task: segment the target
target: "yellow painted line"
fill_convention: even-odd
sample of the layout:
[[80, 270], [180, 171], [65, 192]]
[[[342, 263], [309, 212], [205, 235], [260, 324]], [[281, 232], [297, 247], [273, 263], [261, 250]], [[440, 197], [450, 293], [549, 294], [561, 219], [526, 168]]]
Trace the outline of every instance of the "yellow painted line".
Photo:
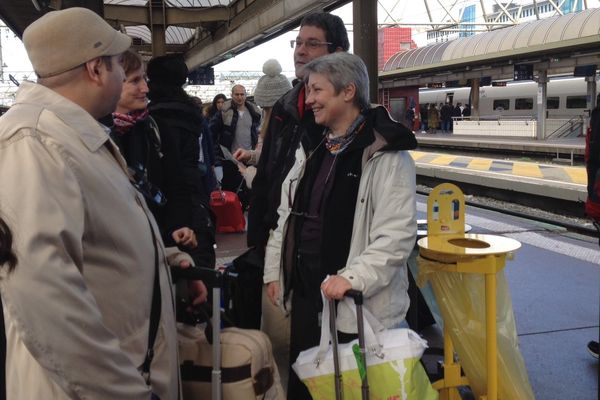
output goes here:
[[418, 160], [423, 157], [427, 155], [428, 153], [417, 151], [409, 151], [414, 161]]
[[513, 162], [513, 168], [512, 173], [515, 175], [531, 177], [538, 178], [543, 178], [544, 176], [540, 170], [538, 165], [531, 163], [523, 163]]
[[564, 167], [565, 172], [568, 174], [571, 179], [573, 183], [587, 185], [587, 173], [585, 168], [581, 167]]
[[493, 160], [491, 159], [474, 158], [468, 165], [468, 169], [481, 170], [485, 170], [485, 171], [489, 170], [492, 164]]
[[448, 165], [454, 161], [455, 159], [459, 157], [460, 156], [450, 155], [440, 155], [431, 161], [430, 164], [441, 165]]

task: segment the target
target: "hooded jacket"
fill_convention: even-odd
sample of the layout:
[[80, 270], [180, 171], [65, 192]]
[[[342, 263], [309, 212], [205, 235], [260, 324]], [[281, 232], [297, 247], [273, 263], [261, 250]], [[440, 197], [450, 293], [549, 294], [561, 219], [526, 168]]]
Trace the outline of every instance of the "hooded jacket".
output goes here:
[[[357, 138], [362, 135], [363, 146], [360, 170], [355, 172], [336, 169], [336, 183], [341, 179], [351, 179], [359, 171], [360, 177], [355, 201], [348, 200], [347, 205], [337, 201], [329, 210], [347, 206], [354, 207], [354, 218], [346, 252], [345, 263], [336, 267], [337, 273], [348, 279], [354, 289], [363, 291], [367, 308], [388, 328], [403, 320], [409, 305], [406, 262], [413, 248], [416, 236], [415, 173], [414, 163], [407, 150], [416, 148], [416, 140], [413, 134], [402, 125], [392, 120], [384, 107], [376, 107], [367, 111], [367, 125]], [[293, 268], [293, 251], [288, 246], [290, 242], [288, 236], [291, 232], [289, 198], [295, 198], [296, 185], [285, 182], [296, 182], [303, 178], [306, 155], [302, 145], [296, 150], [296, 161], [285, 178], [282, 187], [278, 226], [270, 235], [266, 251], [264, 282], [280, 281], [283, 288], [289, 288], [291, 284], [283, 279], [290, 276], [288, 269]], [[344, 249], [343, 239], [336, 241], [334, 226], [328, 233], [324, 231], [322, 236], [324, 243], [321, 253], [322, 262], [328, 267], [327, 260]], [[345, 332], [356, 332], [356, 326], [352, 311], [341, 306], [338, 310], [338, 329]], [[329, 216], [324, 217], [325, 228]]]

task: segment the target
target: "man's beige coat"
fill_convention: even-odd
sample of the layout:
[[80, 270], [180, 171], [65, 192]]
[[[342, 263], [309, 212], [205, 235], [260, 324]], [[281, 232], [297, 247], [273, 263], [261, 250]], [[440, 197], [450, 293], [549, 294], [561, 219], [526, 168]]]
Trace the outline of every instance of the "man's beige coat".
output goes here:
[[146, 352], [154, 273], [154, 250], [149, 221], [156, 230], [162, 300], [162, 314], [151, 372], [153, 389], [163, 400], [177, 399], [179, 382], [173, 300], [165, 252], [157, 227], [143, 199], [128, 181], [124, 162], [102, 126], [80, 107], [43, 86], [25, 81], [18, 92], [16, 103], [0, 120], [0, 211], [14, 231], [18, 266], [10, 275], [2, 271], [0, 286], [7, 328], [7, 390], [9, 399], [150, 399], [150, 391], [139, 371]]

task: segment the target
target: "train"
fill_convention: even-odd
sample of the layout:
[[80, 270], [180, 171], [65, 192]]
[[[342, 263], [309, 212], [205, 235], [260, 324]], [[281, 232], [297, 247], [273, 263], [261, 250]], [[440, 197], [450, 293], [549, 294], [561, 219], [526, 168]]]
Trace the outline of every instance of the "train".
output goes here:
[[[480, 88], [479, 113], [480, 117], [488, 117], [492, 118], [503, 117], [526, 117], [537, 118], [537, 99], [538, 83], [531, 81], [514, 82], [507, 82], [506, 87], [488, 86]], [[547, 118], [572, 118], [578, 116], [585, 116], [587, 108], [587, 84], [583, 78], [566, 77], [551, 79], [547, 86]], [[419, 89], [419, 102], [421, 109], [427, 104], [433, 103], [437, 105], [447, 102], [469, 104], [470, 87], [460, 88], [428, 89]]]

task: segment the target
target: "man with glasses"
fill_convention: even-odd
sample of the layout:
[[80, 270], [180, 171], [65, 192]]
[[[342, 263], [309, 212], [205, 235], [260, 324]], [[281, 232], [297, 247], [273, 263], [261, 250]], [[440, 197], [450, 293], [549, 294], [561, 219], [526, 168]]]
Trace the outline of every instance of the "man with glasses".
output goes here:
[[[334, 52], [349, 50], [349, 41], [343, 21], [339, 17], [326, 13], [315, 13], [307, 16], [302, 20], [297, 38], [292, 42], [295, 70], [298, 80], [293, 88], [275, 103], [269, 122], [268, 130], [264, 140], [256, 176], [253, 182], [252, 195], [248, 217], [249, 222], [247, 238], [249, 247], [254, 247], [259, 256], [264, 256], [265, 248], [271, 231], [276, 228], [278, 219], [278, 208], [281, 202], [282, 185], [289, 185], [294, 183], [284, 181], [295, 161], [295, 154], [299, 144], [309, 153], [322, 142], [324, 128], [315, 123], [313, 112], [305, 104], [305, 88], [303, 67], [310, 61]], [[289, 317], [282, 321], [277, 321], [281, 314], [268, 300], [263, 299], [263, 324], [273, 326], [280, 325], [282, 329], [275, 333], [280, 341], [289, 339]], [[288, 388], [288, 399], [303, 398], [307, 392], [304, 386], [290, 368]], [[280, 262], [276, 257], [266, 257], [265, 262]], [[265, 277], [263, 282], [268, 283], [280, 277]], [[294, 198], [283, 200], [290, 205]], [[277, 297], [270, 293], [268, 297]], [[296, 360], [280, 360], [283, 362]]]
[[349, 41], [343, 21], [337, 16], [327, 13], [314, 13], [303, 18], [297, 38], [291, 41], [297, 82], [293, 88], [275, 103], [269, 123], [269, 128], [264, 141], [261, 155], [253, 185], [248, 219], [248, 245], [260, 251], [264, 251], [271, 230], [275, 228], [277, 223], [277, 208], [280, 203], [281, 186], [294, 161], [294, 152], [302, 139], [306, 149], [312, 149], [321, 140], [323, 128], [315, 124], [312, 111], [304, 106], [305, 92], [302, 69], [305, 64], [319, 57], [338, 51], [349, 51]]

